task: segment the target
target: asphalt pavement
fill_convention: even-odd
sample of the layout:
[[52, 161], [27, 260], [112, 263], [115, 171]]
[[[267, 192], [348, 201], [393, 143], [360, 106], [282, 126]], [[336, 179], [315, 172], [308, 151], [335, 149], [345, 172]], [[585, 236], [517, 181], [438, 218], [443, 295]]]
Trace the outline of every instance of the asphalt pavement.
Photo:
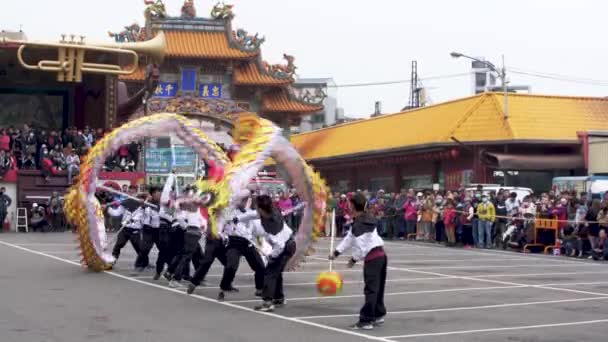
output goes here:
[[216, 342], [249, 341], [253, 342], [284, 341], [474, 341], [606, 341], [608, 328], [608, 269], [605, 263], [551, 256], [521, 254], [507, 251], [454, 249], [426, 243], [395, 241], [386, 243], [389, 265], [386, 299], [388, 313], [385, 325], [372, 331], [354, 331], [347, 328], [356, 321], [363, 298], [362, 266], [346, 269], [346, 257], [335, 264], [345, 280], [344, 290], [334, 297], [320, 297], [315, 288], [316, 275], [327, 268], [328, 240], [321, 240], [316, 246], [316, 253], [297, 271], [284, 274], [288, 305], [269, 314], [252, 311], [258, 300], [254, 297], [253, 276], [245, 261], [241, 265], [234, 284], [241, 292], [228, 295], [225, 302], [216, 302], [222, 269], [218, 261], [214, 264], [207, 278], [207, 286], [198, 288], [193, 296], [185, 295], [185, 288], [171, 289], [164, 280], [152, 281], [153, 270], [138, 274], [133, 273], [134, 251], [127, 247], [113, 272], [92, 273], [80, 266], [72, 233], [0, 234], [0, 259], [3, 265], [0, 275], [0, 334], [2, 341], [16, 342], [149, 341], [211, 341]]

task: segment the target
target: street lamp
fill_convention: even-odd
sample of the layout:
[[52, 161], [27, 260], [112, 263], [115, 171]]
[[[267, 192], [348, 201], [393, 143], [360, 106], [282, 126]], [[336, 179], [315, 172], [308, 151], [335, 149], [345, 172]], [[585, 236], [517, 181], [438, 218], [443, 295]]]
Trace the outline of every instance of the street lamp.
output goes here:
[[506, 69], [504, 61], [504, 54], [502, 58], [503, 60], [503, 65], [502, 69], [498, 69], [494, 64], [488, 61], [481, 60], [477, 58], [473, 57], [457, 52], [451, 52], [450, 56], [454, 58], [459, 58], [463, 57], [483, 64], [489, 69], [497, 74], [498, 78], [501, 80], [503, 88], [504, 94], [504, 118], [507, 119], [508, 117], [508, 92], [506, 74]]

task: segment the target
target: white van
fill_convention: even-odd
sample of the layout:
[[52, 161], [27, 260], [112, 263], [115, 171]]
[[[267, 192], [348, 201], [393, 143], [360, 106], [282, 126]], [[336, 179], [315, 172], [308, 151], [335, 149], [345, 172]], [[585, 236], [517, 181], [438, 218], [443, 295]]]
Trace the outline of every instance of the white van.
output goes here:
[[491, 192], [497, 193], [500, 189], [507, 190], [511, 193], [512, 192], [516, 192], [518, 201], [522, 201], [525, 197], [533, 194], [533, 190], [529, 188], [523, 187], [517, 187], [503, 186], [496, 184], [471, 184], [464, 190], [471, 191], [475, 192], [477, 190], [477, 186], [480, 185], [483, 187], [482, 194], [488, 194]]

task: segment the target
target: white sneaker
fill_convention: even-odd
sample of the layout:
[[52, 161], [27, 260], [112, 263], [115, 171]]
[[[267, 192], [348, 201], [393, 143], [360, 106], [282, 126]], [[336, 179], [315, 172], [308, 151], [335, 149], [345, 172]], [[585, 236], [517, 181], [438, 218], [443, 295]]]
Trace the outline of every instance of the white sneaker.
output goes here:
[[182, 286], [181, 282], [175, 280], [171, 280], [168, 285], [171, 288], [177, 288], [182, 287]]

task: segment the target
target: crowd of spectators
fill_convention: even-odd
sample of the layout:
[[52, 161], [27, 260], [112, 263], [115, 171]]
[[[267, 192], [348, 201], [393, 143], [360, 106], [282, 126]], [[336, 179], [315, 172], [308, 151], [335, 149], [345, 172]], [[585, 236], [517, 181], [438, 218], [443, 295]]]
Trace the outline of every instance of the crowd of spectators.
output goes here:
[[[573, 257], [608, 258], [608, 243], [605, 236], [608, 231], [608, 193], [602, 198], [592, 198], [586, 193], [579, 193], [568, 191], [557, 193], [550, 191], [537, 196], [532, 194], [519, 200], [516, 194], [502, 189], [496, 192], [484, 193], [483, 188], [478, 187], [476, 191], [426, 191], [416, 192], [412, 189], [404, 190], [399, 193], [387, 193], [381, 190], [373, 194], [367, 191], [359, 191], [369, 199], [368, 211], [378, 219], [378, 231], [387, 240], [413, 238], [424, 241], [443, 243], [447, 246], [463, 246], [467, 248], [513, 248], [521, 250], [526, 243], [531, 243], [534, 239], [535, 218], [558, 219], [558, 242], [565, 255]], [[328, 212], [336, 211], [336, 227], [338, 236], [345, 234], [354, 220], [349, 198], [353, 196], [352, 193], [333, 193], [328, 200]], [[506, 243], [503, 239], [503, 235], [511, 226], [516, 235]], [[552, 243], [550, 236], [545, 238]]]
[[[65, 172], [71, 184], [73, 176], [79, 173], [81, 159], [88, 151], [105, 133], [103, 129], [94, 129], [87, 126], [83, 130], [75, 127], [69, 127], [62, 131], [58, 130], [47, 130], [43, 128], [34, 128], [24, 124], [22, 128], [9, 127], [0, 130], [0, 180], [10, 170], [15, 169], [32, 170], [36, 169], [41, 170], [43, 175], [46, 179], [60, 172]], [[141, 147], [137, 142], [120, 147], [113, 157], [107, 160], [104, 169], [108, 171], [134, 171], [137, 167]]]

